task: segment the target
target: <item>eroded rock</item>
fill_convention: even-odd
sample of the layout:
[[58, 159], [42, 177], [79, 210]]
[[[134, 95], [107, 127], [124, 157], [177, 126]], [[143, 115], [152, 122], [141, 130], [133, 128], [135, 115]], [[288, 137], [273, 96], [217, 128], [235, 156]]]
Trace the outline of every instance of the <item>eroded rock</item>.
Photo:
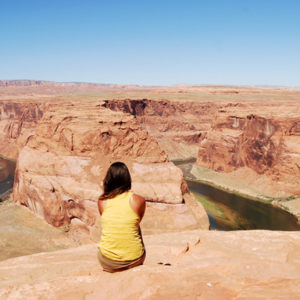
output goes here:
[[[246, 182], [250, 178], [253, 171], [256, 173], [257, 182], [253, 185], [272, 195], [269, 191], [274, 190], [273, 196], [281, 197], [300, 194], [300, 149], [299, 144], [300, 130], [297, 129], [300, 122], [299, 113], [297, 109], [282, 111], [275, 113], [276, 107], [271, 108], [258, 112], [256, 107], [256, 114], [251, 114], [247, 113], [248, 107], [241, 108], [238, 110], [234, 107], [226, 107], [228, 108], [217, 116], [213, 123], [210, 131], [203, 135], [199, 144], [199, 149], [197, 163], [203, 167], [222, 172], [236, 172], [240, 174], [239, 177]], [[247, 167], [249, 169], [248, 176], [246, 171]]]
[[20, 150], [25, 144], [28, 138], [33, 134], [39, 120], [42, 118], [44, 110], [46, 110], [47, 104], [45, 103], [31, 103], [25, 102], [25, 103], [5, 101], [0, 101], [0, 153], [5, 156], [11, 158], [16, 159]]
[[[183, 200], [183, 195], [186, 191], [182, 171], [170, 162], [153, 137], [149, 136], [148, 132], [140, 126], [138, 122], [133, 116], [119, 112], [114, 112], [99, 105], [66, 105], [51, 105], [36, 128], [35, 134], [30, 137], [20, 153], [17, 165], [14, 188], [14, 201], [28, 207], [38, 215], [54, 226], [64, 226], [71, 223], [72, 219], [77, 219], [84, 223], [88, 229], [95, 225], [98, 214], [97, 205], [97, 199], [102, 192], [101, 183], [108, 167], [114, 161], [120, 160], [126, 163], [131, 171], [133, 182], [133, 191], [140, 194], [150, 201], [172, 204], [180, 204], [185, 207]], [[207, 219], [204, 227], [209, 228]], [[197, 219], [194, 223], [200, 228]], [[202, 213], [206, 215], [203, 209]]]

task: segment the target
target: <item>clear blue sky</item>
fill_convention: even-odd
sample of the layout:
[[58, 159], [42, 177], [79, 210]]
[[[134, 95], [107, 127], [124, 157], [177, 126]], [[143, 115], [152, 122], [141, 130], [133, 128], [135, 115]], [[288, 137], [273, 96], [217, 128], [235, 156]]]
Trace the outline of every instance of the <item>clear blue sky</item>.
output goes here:
[[180, 83], [197, 84], [224, 84], [300, 86], [300, 0], [201, 0], [196, 1], [142, 0], [108, 0], [102, 1], [84, 0], [30, 0], [14, 1], [0, 0], [0, 79], [35, 79], [61, 81], [82, 81], [104, 83], [139, 84], [151, 84], [164, 85]]

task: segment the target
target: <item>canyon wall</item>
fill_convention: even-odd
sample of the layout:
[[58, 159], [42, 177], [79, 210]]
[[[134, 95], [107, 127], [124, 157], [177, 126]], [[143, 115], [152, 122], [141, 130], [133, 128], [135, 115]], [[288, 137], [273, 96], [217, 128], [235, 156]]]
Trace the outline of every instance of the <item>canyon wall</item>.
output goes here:
[[[119, 157], [127, 159], [134, 176], [139, 176], [140, 185], [135, 185], [135, 190], [139, 187], [149, 201], [176, 203], [182, 202], [182, 193], [177, 192], [178, 197], [168, 196], [168, 183], [164, 189], [160, 188], [160, 194], [156, 196], [154, 192], [160, 184], [159, 177], [152, 175], [158, 172], [164, 177], [169, 176], [170, 170], [158, 167], [158, 163], [168, 164], [168, 160], [165, 154], [151, 148], [158, 144], [168, 155], [172, 159], [182, 159], [197, 156], [197, 164], [208, 169], [229, 174], [234, 180], [243, 182], [258, 189], [260, 194], [275, 197], [296, 197], [300, 195], [299, 144], [300, 108], [297, 101], [284, 102], [268, 101], [245, 101], [233, 102], [227, 101], [217, 102], [154, 100], [142, 99], [89, 100], [85, 106], [78, 101], [70, 104], [56, 102], [51, 104], [45, 101], [34, 102], [22, 101], [11, 103], [3, 101], [0, 104], [0, 125], [2, 129], [0, 136], [1, 143], [0, 153], [11, 158], [16, 158], [20, 149], [25, 146], [20, 162], [26, 161], [22, 157], [39, 157], [44, 150], [44, 161], [54, 161], [50, 156], [58, 151], [60, 157], [66, 156], [62, 164], [75, 165], [79, 168], [76, 172], [70, 171], [65, 177], [80, 171], [96, 161], [96, 153], [101, 153], [105, 161], [113, 160]], [[141, 184], [143, 176], [151, 179], [152, 187]], [[172, 172], [178, 183], [181, 177], [176, 167]], [[134, 129], [126, 131], [123, 127], [130, 123], [136, 124]], [[110, 115], [117, 118], [116, 124], [110, 123]], [[96, 132], [88, 135], [89, 128], [95, 127]], [[58, 222], [58, 224], [66, 224], [72, 217]], [[136, 137], [131, 133], [136, 130], [140, 132]], [[44, 113], [48, 114], [43, 119], [35, 130]], [[80, 131], [79, 123], [83, 124], [84, 131]], [[95, 193], [95, 187], [90, 187], [91, 194]], [[138, 163], [149, 164], [146, 169]], [[101, 173], [107, 167], [101, 165]], [[116, 133], [117, 131], [124, 132], [123, 136]], [[84, 115], [91, 116], [88, 122]], [[94, 167], [92, 171], [99, 174]], [[35, 211], [42, 210], [36, 206]], [[115, 132], [110, 131], [111, 125]], [[150, 151], [154, 153], [151, 159]], [[57, 124], [59, 130], [55, 131]], [[149, 167], [152, 162], [154, 167]], [[124, 140], [123, 145], [120, 139]]]
[[210, 129], [212, 120], [218, 106], [212, 102], [178, 102], [166, 100], [159, 100], [139, 99], [135, 100], [125, 99], [123, 100], [109, 100], [105, 101], [104, 106], [116, 111], [122, 111], [134, 115], [144, 128], [145, 128], [155, 137], [159, 144], [167, 153], [171, 159], [179, 159], [193, 157], [197, 156], [199, 142], [202, 134]]
[[221, 172], [228, 172], [242, 174], [247, 181], [247, 173], [256, 173], [258, 179], [261, 175], [268, 178], [274, 183], [270, 185], [274, 191], [279, 190], [283, 191], [277, 195], [300, 195], [300, 115], [297, 106], [278, 111], [278, 107], [271, 107], [259, 111], [260, 107], [250, 110], [243, 107], [235, 106], [228, 106], [219, 111], [214, 120], [210, 131], [202, 135], [199, 145], [199, 149], [197, 162], [200, 166]]
[[[299, 195], [299, 133], [300, 115], [298, 102], [293, 101], [286, 104], [267, 101], [261, 103], [248, 101], [237, 103], [224, 101], [219, 103], [208, 102], [156, 100], [142, 99], [117, 99], [101, 101], [100, 107], [120, 112], [131, 114], [148, 133], [155, 138], [161, 148], [164, 149], [170, 159], [182, 159], [192, 157], [197, 157], [197, 165], [220, 172], [226, 172], [255, 186], [267, 186], [268, 194], [277, 196], [282, 197], [293, 195]], [[16, 158], [20, 149], [25, 145], [28, 137], [34, 133], [37, 123], [41, 118], [49, 105], [45, 102], [2, 102], [0, 104], [0, 126], [2, 130], [0, 134], [0, 153], [11, 158]]]
[[[183, 195], [188, 191], [181, 170], [169, 162], [166, 154], [133, 116], [119, 112], [115, 112], [103, 107], [103, 102], [90, 104], [53, 104], [48, 106], [37, 126], [34, 133], [27, 138], [24, 148], [20, 151], [15, 175], [14, 194], [14, 201], [30, 208], [33, 212], [47, 220], [47, 222], [55, 226], [64, 226], [70, 224], [81, 225], [89, 231], [95, 224], [98, 216], [97, 199], [102, 192], [101, 183], [110, 164], [115, 161], [120, 160], [127, 164], [131, 172], [133, 183], [132, 190], [154, 204], [149, 210], [152, 214], [152, 224], [148, 222], [149, 226], [155, 227], [155, 216], [161, 211], [167, 219], [169, 207], [159, 207], [158, 204], [163, 205], [183, 205]], [[187, 222], [189, 226], [199, 227], [197, 217], [192, 221]], [[201, 217], [206, 216], [204, 227], [208, 228], [207, 217], [202, 207]]]
[[104, 106], [116, 111], [123, 111], [134, 115], [147, 130], [156, 138], [160, 145], [172, 159], [182, 159], [190, 157], [197, 157], [197, 164], [205, 168], [220, 172], [230, 173], [235, 178], [258, 187], [263, 191], [267, 191], [267, 194], [279, 197], [295, 196], [300, 195], [300, 108], [297, 101], [286, 103], [268, 101], [260, 102], [247, 101], [233, 102], [224, 101], [219, 103], [190, 101], [182, 102], [169, 101], [165, 100], [157, 101], [144, 99], [136, 100], [106, 100]]
[[28, 137], [34, 133], [36, 127], [38, 122], [42, 117], [44, 112], [47, 108], [48, 104], [44, 103], [28, 103], [4, 101], [0, 101], [0, 153], [4, 156], [9, 158], [16, 159], [20, 150], [25, 144]]

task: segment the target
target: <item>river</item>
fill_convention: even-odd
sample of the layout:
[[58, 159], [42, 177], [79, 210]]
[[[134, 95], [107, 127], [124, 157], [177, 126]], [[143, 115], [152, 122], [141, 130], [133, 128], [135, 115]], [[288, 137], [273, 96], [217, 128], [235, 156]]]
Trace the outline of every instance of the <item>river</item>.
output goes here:
[[205, 206], [210, 218], [211, 229], [227, 230], [250, 229], [286, 230], [300, 230], [300, 224], [297, 223], [297, 218], [285, 211], [268, 203], [265, 203], [249, 199], [248, 198], [233, 194], [199, 182], [187, 180], [190, 191], [194, 194], [199, 201], [203, 202], [204, 206]]
[[12, 189], [14, 180], [14, 173], [16, 165], [16, 163], [14, 160], [3, 158], [5, 157], [0, 156], [0, 203], [3, 199], [1, 198], [5, 198], [7, 193], [8, 192]]
[[[297, 221], [297, 218], [285, 211], [268, 203], [259, 202], [239, 195], [234, 194], [194, 180], [187, 180], [188, 185], [190, 190], [204, 206], [209, 216], [210, 222], [210, 229], [225, 230], [237, 230], [241, 229], [245, 230], [252, 229], [287, 230], [300, 230], [300, 225]], [[12, 160], [6, 159], [0, 156], [0, 202], [4, 200], [13, 187], [14, 174], [16, 163]], [[176, 165], [180, 167], [184, 172], [185, 176], [189, 173], [190, 165], [195, 161], [186, 161], [176, 162]]]
[[[300, 225], [298, 222], [296, 217], [278, 207], [273, 206], [272, 204], [263, 202], [222, 190], [196, 180], [195, 179], [191, 180], [186, 179], [188, 185], [190, 190], [203, 205], [208, 213], [210, 222], [210, 229], [223, 230], [242, 230], [259, 229], [276, 230], [289, 231], [300, 230]], [[185, 177], [193, 177], [189, 172], [193, 163], [195, 163], [195, 160], [190, 160], [186, 161], [178, 161], [174, 163], [183, 170]]]

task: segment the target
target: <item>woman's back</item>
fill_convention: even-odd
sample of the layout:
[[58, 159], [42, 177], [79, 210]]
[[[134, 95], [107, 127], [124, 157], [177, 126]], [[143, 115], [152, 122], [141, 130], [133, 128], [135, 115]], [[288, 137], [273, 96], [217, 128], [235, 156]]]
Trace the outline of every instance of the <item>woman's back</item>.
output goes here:
[[105, 201], [105, 205], [103, 209], [101, 218], [102, 230], [101, 240], [99, 246], [102, 254], [107, 258], [118, 261], [125, 261], [134, 260], [142, 256], [144, 252], [144, 248], [139, 228], [140, 216], [132, 209], [130, 202], [132, 201], [133, 193], [129, 191], [127, 191], [112, 198]]

